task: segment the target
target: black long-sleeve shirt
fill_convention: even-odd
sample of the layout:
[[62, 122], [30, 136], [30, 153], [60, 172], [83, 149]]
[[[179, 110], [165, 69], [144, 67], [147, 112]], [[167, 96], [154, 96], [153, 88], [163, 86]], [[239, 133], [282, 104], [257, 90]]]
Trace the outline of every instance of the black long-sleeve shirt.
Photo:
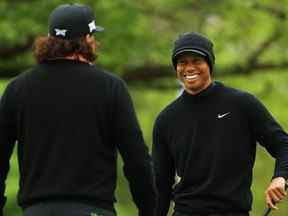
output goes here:
[[3, 207], [6, 199], [4, 195], [5, 181], [9, 168], [9, 159], [16, 140], [18, 144], [18, 152], [20, 175], [20, 186], [18, 196], [19, 206], [25, 207], [41, 201], [68, 200], [90, 203], [99, 207], [114, 210], [113, 204], [115, 200], [117, 149], [119, 150], [124, 162], [124, 173], [128, 180], [134, 201], [139, 209], [139, 215], [151, 216], [155, 205], [155, 194], [151, 158], [148, 153], [148, 149], [144, 143], [141, 131], [138, 124], [132, 103], [126, 87], [122, 80], [111, 74], [99, 69], [95, 66], [77, 61], [65, 60], [54, 60], [36, 66], [29, 71], [21, 75], [12, 81], [6, 89], [1, 100], [0, 109], [0, 211]]
[[[193, 96], [184, 91], [182, 95], [164, 109], [159, 115], [155, 123], [153, 135], [153, 155], [156, 177], [156, 183], [159, 193], [157, 216], [166, 216], [171, 199], [175, 199], [175, 211], [191, 213], [203, 213], [240, 212], [247, 212], [251, 209], [252, 197], [250, 188], [252, 180], [252, 169], [255, 161], [256, 141], [264, 146], [272, 156], [276, 158], [276, 163], [274, 177], [282, 176], [287, 179], [288, 175], [288, 136], [263, 105], [251, 94], [227, 87], [220, 83], [216, 82], [199, 94]], [[175, 172], [178, 177], [179, 181], [173, 188]]]

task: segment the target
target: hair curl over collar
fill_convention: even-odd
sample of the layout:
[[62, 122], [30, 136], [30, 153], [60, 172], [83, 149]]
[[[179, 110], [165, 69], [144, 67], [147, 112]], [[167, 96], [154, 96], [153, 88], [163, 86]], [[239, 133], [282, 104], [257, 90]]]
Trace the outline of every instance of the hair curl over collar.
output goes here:
[[51, 36], [41, 36], [36, 39], [33, 45], [33, 50], [34, 56], [37, 62], [41, 63], [45, 61], [59, 58], [63, 58], [74, 55], [80, 55], [88, 61], [91, 62], [95, 61], [97, 58], [97, 54], [99, 43], [93, 38], [92, 43], [88, 43], [85, 37], [75, 40], [65, 40], [61, 39]]

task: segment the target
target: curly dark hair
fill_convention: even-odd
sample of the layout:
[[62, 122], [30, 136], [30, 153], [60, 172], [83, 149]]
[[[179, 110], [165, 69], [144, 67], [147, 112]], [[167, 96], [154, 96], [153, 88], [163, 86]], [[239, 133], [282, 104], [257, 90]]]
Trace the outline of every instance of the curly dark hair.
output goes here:
[[71, 55], [75, 54], [80, 55], [86, 59], [87, 61], [92, 62], [97, 59], [97, 51], [100, 44], [93, 38], [91, 43], [87, 42], [86, 37], [81, 37], [80, 39], [70, 40], [66, 40], [58, 38], [51, 36], [41, 36], [36, 39], [33, 45], [33, 52], [37, 62], [41, 63], [48, 60], [52, 60], [58, 58], [64, 58]]

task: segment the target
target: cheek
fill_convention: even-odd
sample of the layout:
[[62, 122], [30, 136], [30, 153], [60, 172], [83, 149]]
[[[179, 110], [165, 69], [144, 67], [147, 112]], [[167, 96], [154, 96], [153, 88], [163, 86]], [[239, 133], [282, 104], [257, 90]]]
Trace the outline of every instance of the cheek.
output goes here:
[[183, 73], [184, 73], [182, 68], [178, 67], [177, 66], [177, 70], [176, 74], [178, 79], [182, 80], [183, 78]]
[[184, 71], [184, 67], [182, 66], [177, 65], [176, 69], [177, 73], [177, 74], [181, 74], [182, 72], [182, 75]]
[[210, 79], [210, 75], [211, 77], [209, 70], [210, 69], [206, 70], [204, 74], [204, 78], [207, 80]]

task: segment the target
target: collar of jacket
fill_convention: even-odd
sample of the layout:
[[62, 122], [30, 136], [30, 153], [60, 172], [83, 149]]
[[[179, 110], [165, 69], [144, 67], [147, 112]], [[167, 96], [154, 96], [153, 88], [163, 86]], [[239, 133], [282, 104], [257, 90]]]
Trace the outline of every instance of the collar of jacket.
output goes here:
[[195, 95], [190, 94], [186, 91], [184, 90], [181, 96], [184, 100], [185, 101], [191, 102], [194, 103], [199, 102], [205, 100], [214, 96], [223, 85], [222, 83], [215, 81], [211, 83], [206, 89]]

